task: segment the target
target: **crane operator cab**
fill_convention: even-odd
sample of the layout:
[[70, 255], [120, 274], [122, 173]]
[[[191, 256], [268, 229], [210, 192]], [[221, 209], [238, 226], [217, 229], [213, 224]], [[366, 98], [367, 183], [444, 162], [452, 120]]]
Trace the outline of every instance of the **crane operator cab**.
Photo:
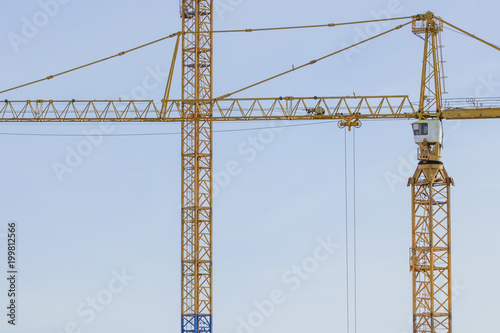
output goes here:
[[442, 144], [443, 140], [443, 129], [441, 120], [431, 119], [433, 120], [420, 120], [412, 124], [413, 131], [414, 135], [414, 139], [417, 144], [426, 142], [429, 144], [435, 144], [437, 143]]
[[420, 120], [412, 124], [415, 143], [419, 146], [418, 153], [418, 159], [423, 163], [434, 163], [431, 161], [441, 163], [441, 151], [443, 139], [443, 129], [441, 120], [431, 119], [429, 120]]

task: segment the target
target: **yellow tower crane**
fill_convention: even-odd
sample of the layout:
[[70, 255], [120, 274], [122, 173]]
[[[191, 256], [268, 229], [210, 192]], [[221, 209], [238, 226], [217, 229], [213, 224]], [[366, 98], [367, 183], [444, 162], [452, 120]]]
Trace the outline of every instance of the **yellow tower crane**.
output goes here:
[[412, 244], [410, 260], [410, 268], [412, 272], [413, 290], [413, 329], [414, 333], [439, 332], [452, 332], [451, 310], [451, 250], [450, 213], [450, 186], [454, 184], [453, 179], [449, 177], [444, 167], [441, 156], [443, 133], [440, 114], [442, 107], [442, 87], [440, 45], [440, 33], [443, 29], [442, 22], [434, 18], [433, 13], [426, 13], [413, 22], [413, 32], [423, 36], [425, 42], [419, 108], [419, 112], [435, 110], [437, 115], [435, 120], [421, 120], [412, 124], [415, 140], [419, 147], [418, 156], [419, 163], [413, 176], [409, 179], [408, 184], [411, 188], [412, 202]]
[[213, 40], [212, 35], [213, 27], [212, 4], [210, 0], [199, 0], [197, 1], [183, 1], [181, 11], [183, 26], [182, 52], [183, 56], [182, 69], [182, 112], [187, 119], [182, 122], [182, 265], [182, 332], [212, 332], [212, 166], [212, 88], [212, 63]]
[[[183, 26], [181, 31], [156, 41], [177, 37], [177, 41], [164, 99], [159, 104], [152, 100], [133, 101], [115, 100], [34, 100], [14, 101], [6, 99], [4, 105], [0, 107], [0, 122], [180, 122], [182, 130], [182, 333], [212, 333], [212, 193], [213, 121], [288, 120], [338, 120], [339, 127], [359, 127], [364, 120], [383, 119], [416, 119], [413, 128], [415, 140], [419, 147], [419, 163], [414, 175], [408, 182], [412, 192], [412, 240], [410, 266], [413, 277], [413, 333], [451, 333], [450, 238], [450, 188], [454, 180], [448, 176], [441, 159], [442, 137], [442, 119], [477, 119], [500, 118], [500, 107], [444, 108], [442, 101], [442, 77], [440, 67], [440, 34], [444, 24], [494, 48], [499, 48], [435, 16], [431, 12], [410, 17], [319, 25], [315, 26], [276, 28], [286, 29], [326, 27], [382, 21], [407, 20], [407, 22], [370, 38], [252, 85], [217, 98], [212, 94], [213, 34], [222, 32], [213, 30], [213, 0], [183, 0], [181, 10]], [[423, 66], [419, 106], [415, 109], [408, 96], [391, 95], [383, 96], [245, 98], [229, 98], [234, 94], [321, 61], [363, 43], [410, 25], [414, 33], [424, 40]], [[170, 101], [169, 96], [178, 45], [182, 43], [182, 99]], [[139, 47], [99, 61], [0, 92], [0, 94], [62, 75], [127, 53], [152, 44], [148, 43]], [[223, 32], [246, 32], [274, 29], [244, 29]]]

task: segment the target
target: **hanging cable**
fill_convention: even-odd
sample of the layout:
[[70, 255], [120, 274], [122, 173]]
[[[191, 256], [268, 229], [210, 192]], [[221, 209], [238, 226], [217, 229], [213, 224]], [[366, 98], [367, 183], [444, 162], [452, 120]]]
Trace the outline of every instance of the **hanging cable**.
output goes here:
[[347, 139], [347, 129], [344, 127], [344, 163], [345, 197], [345, 228], [346, 232], [345, 236], [346, 246], [346, 284], [347, 294], [346, 298], [347, 314], [347, 332], [350, 333], [351, 323], [351, 316], [353, 319], [353, 323], [354, 333], [357, 333], [357, 241], [356, 208], [356, 144], [355, 129], [353, 129], [352, 136], [352, 198], [353, 202], [352, 205], [353, 233], [352, 237], [353, 243], [352, 263], [353, 267], [353, 297], [352, 301], [353, 305], [353, 312], [351, 315], [351, 292], [350, 288], [351, 284], [350, 275], [350, 249], [349, 220], [349, 178], [348, 165], [349, 157]]
[[443, 26], [444, 29], [454, 32], [458, 34], [460, 34], [468, 37], [468, 35], [457, 30], [450, 28], [446, 26]]
[[349, 270], [349, 250], [348, 213], [348, 174], [347, 151], [347, 130], [348, 129], [344, 128], [344, 165], [345, 199], [345, 240], [346, 244], [345, 248], [346, 256], [346, 311], [347, 329], [347, 333], [351, 332], [350, 331], [350, 299], [349, 294], [350, 288], [349, 279], [350, 281]]
[[[83, 134], [67, 134], [45, 133], [27, 133], [5, 132], [0, 132], [0, 135], [22, 136], [59, 137], [86, 137], [89, 135]], [[176, 135], [180, 135], [182, 132], [157, 132], [155, 133], [131, 133], [109, 134], [102, 134], [103, 137], [120, 137], [143, 136], [159, 136]], [[337, 119], [333, 121], [326, 121], [309, 123], [293, 124], [286, 125], [274, 126], [272, 128], [274, 129], [279, 128], [287, 128], [308, 126], [321, 125], [332, 123], [337, 123]], [[215, 130], [212, 132], [217, 133], [242, 132], [246, 131], [265, 130], [271, 128], [271, 127], [252, 127], [250, 128], [242, 128], [219, 130]], [[82, 124], [76, 123], [71, 123], [78, 126]], [[49, 124], [55, 124], [59, 125], [59, 123], [46, 123]], [[37, 123], [26, 123], [29, 124], [39, 124]], [[152, 124], [151, 122], [146, 124]]]
[[357, 333], [357, 235], [356, 228], [357, 230], [356, 221], [356, 134], [356, 130], [354, 127], [353, 132], [353, 147], [352, 151], [353, 157], [353, 248], [354, 246], [353, 255], [354, 277], [354, 332]]

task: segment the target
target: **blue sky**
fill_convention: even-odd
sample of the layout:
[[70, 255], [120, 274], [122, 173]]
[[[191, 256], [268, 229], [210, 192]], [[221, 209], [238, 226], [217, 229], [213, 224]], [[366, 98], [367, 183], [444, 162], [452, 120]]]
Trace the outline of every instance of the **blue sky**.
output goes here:
[[[180, 140], [178, 124], [117, 124], [105, 127], [94, 124], [4, 124], [0, 130], [1, 169], [0, 178], [0, 237], [9, 221], [16, 220], [19, 227], [19, 323], [14, 329], [1, 318], [0, 331], [21, 333], [102, 332], [113, 330], [128, 333], [150, 330], [172, 332], [180, 329]], [[282, 128], [284, 123], [217, 123], [214, 129], [258, 129], [215, 134], [214, 168], [217, 191], [214, 209], [214, 331], [221, 333], [346, 331], [346, 299], [344, 175], [344, 132], [334, 123]], [[409, 272], [410, 222], [410, 192], [405, 183], [415, 167], [411, 121], [366, 122], [356, 133], [358, 332], [401, 333], [411, 332], [411, 277]], [[49, 3], [28, 0], [2, 4], [0, 32], [1, 90], [105, 57], [180, 30], [178, 1], [96, 1], [60, 0], [57, 8]], [[498, 310], [497, 263], [499, 228], [496, 208], [500, 183], [496, 170], [499, 160], [495, 148], [500, 142], [496, 121], [445, 122], [444, 163], [457, 185], [452, 189], [454, 324], [455, 333], [491, 330]], [[418, 97], [423, 42], [407, 27], [373, 42], [351, 54], [338, 56], [239, 95], [249, 97], [408, 94], [415, 102]], [[497, 21], [499, 5], [488, 1], [368, 1], [220, 0], [216, 3], [215, 30], [317, 24], [371, 19], [386, 15], [409, 16], [431, 10], [440, 17], [493, 43], [500, 43], [492, 23]], [[386, 25], [346, 27], [284, 32], [220, 35], [215, 36], [214, 92], [217, 96], [330, 53], [363, 37], [396, 26], [394, 22]], [[173, 39], [103, 64], [4, 95], [1, 99], [112, 99], [128, 97], [161, 100], [174, 44]], [[496, 97], [500, 95], [499, 52], [447, 29], [444, 34], [448, 98]], [[93, 141], [85, 137], [13, 136], [5, 133], [94, 135]], [[66, 163], [71, 160], [71, 173], [56, 174], [54, 163]], [[5, 239], [1, 239], [0, 270], [5, 271]], [[0, 302], [6, 303], [7, 281], [0, 281]], [[27, 42], [16, 46], [10, 40], [14, 34], [23, 36], [23, 28]], [[172, 134], [147, 136], [99, 137], [103, 134]], [[43, 19], [43, 11], [51, 13], [31, 32], [25, 24]], [[180, 95], [180, 75], [177, 70], [172, 97]], [[348, 215], [352, 236], [352, 201]], [[347, 135], [348, 151], [352, 149], [352, 135]], [[72, 156], [79, 149], [85, 149], [85, 156]], [[92, 311], [92, 298], [102, 301]]]

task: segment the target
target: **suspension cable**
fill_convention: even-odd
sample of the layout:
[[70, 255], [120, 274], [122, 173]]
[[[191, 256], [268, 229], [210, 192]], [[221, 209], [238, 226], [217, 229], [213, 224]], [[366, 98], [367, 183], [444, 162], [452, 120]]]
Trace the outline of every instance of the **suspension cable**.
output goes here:
[[[313, 25], [282, 27], [249, 29], [231, 30], [224, 30], [212, 31], [212, 33], [225, 33], [248, 32], [270, 31], [283, 30], [300, 29], [317, 28], [359, 24], [406, 19], [412, 19], [411, 21], [357, 43], [335, 52], [329, 54], [323, 57], [313, 60], [308, 63], [276, 75], [228, 94], [216, 98], [216, 100], [224, 99], [230, 96], [282, 76], [311, 65], [345, 51], [401, 28], [413, 22], [414, 16], [403, 17], [384, 19], [359, 21], [335, 23], [324, 24], [320, 25]], [[139, 46], [99, 60], [80, 66], [40, 79], [1, 91], [0, 94], [28, 86], [44, 81], [88, 67], [129, 53], [160, 42], [184, 34], [180, 31], [170, 35]], [[495, 49], [500, 51], [500, 47], [486, 41], [440, 18], [437, 18], [442, 22], [458, 31]]]
[[52, 79], [59, 76], [72, 72], [94, 65], [126, 54], [143, 48], [160, 42], [177, 36], [181, 34], [181, 32], [177, 32], [170, 35], [156, 40], [139, 46], [119, 53], [87, 64], [49, 76], [45, 78], [40, 79], [21, 85], [1, 91], [0, 90], [0, 94], [21, 88], [35, 84], [43, 81]]
[[[0, 94], [18, 89], [51, 79], [66, 74], [103, 62], [126, 54], [163, 41], [178, 36], [186, 34], [179, 31], [170, 35], [122, 52], [84, 65], [80, 66], [40, 79], [4, 90], [0, 92]], [[357, 21], [351, 22], [333, 23], [318, 25], [295, 26], [285, 27], [265, 28], [230, 30], [224, 30], [212, 31], [212, 33], [224, 33], [247, 32], [270, 31], [280, 30], [303, 29], [329, 27], [377, 22], [398, 20], [411, 18], [413, 17], [400, 17], [394, 18], [373, 20]]]
[[286, 27], [280, 27], [249, 29], [222, 30], [214, 31], [212, 33], [241, 33], [250, 32], [271, 31], [284, 30], [303, 29], [316, 28], [335, 27], [340, 26], [362, 24], [389, 21], [408, 19], [412, 19], [412, 16], [408, 16], [406, 17], [399, 17], [395, 18], [379, 19], [349, 22], [333, 23], [317, 25], [292, 26]]
[[441, 22], [447, 25], [464, 34], [485, 44], [499, 51], [500, 51], [500, 47], [488, 42], [485, 40], [476, 36], [475, 35], [464, 30], [440, 18], [438, 18]]
[[412, 23], [412, 21], [408, 22], [374, 36], [357, 43], [351, 45], [347, 47], [324, 56], [297, 67], [291, 69], [253, 84], [219, 97], [214, 100], [220, 100], [225, 99], [233, 95], [246, 90], [288, 74], [295, 71], [306, 67], [331, 57], [335, 55], [362, 44], [392, 32]]

